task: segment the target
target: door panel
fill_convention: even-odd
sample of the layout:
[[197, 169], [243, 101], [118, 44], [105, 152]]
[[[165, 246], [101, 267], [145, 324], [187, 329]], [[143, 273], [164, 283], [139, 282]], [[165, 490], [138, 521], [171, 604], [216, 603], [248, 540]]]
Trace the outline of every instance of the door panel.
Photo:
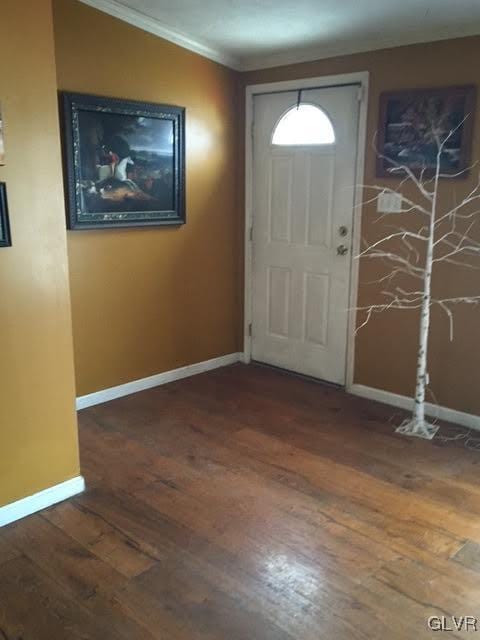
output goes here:
[[269, 242], [282, 242], [289, 243], [291, 239], [292, 197], [293, 169], [293, 163], [291, 157], [275, 157], [271, 159], [270, 172], [268, 206], [269, 228]]
[[305, 307], [304, 312], [305, 324], [304, 341], [324, 347], [328, 346], [328, 317], [329, 299], [330, 279], [327, 274], [321, 274], [305, 273], [304, 294]]
[[[335, 176], [334, 157], [312, 153], [307, 156], [306, 174], [307, 178], [305, 187], [308, 194], [306, 216], [306, 245], [322, 245], [330, 249], [332, 242], [332, 219], [333, 191]], [[322, 216], [317, 215], [319, 202], [322, 203]]]
[[[351, 251], [344, 255], [337, 255], [337, 248], [341, 243], [351, 248], [358, 113], [358, 86], [334, 88], [302, 91], [302, 102], [319, 106], [329, 117], [335, 131], [335, 143], [323, 145], [282, 146], [272, 145], [272, 136], [276, 125], [284, 114], [297, 104], [297, 94], [293, 92], [256, 96], [254, 103], [254, 176], [252, 357], [257, 360], [341, 384], [345, 383], [345, 368]], [[340, 227], [347, 227], [347, 236], [340, 236]]]
[[289, 333], [289, 319], [291, 279], [291, 271], [285, 268], [273, 267], [268, 267], [268, 274], [269, 277], [267, 295], [268, 305], [268, 331], [271, 336], [284, 337], [288, 337]]

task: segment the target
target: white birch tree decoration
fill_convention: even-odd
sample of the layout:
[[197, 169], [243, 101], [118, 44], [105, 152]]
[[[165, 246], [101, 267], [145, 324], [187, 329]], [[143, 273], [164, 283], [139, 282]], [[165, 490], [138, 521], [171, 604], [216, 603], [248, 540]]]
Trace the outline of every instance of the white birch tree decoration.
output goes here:
[[[442, 157], [445, 152], [445, 145], [464, 121], [453, 130], [445, 131], [440, 122], [436, 128], [433, 124], [431, 135], [437, 151], [434, 171], [428, 174], [424, 168], [418, 176], [410, 168], [384, 156], [380, 156], [391, 165], [389, 173], [403, 177], [397, 190], [375, 185], [361, 185], [365, 189], [371, 189], [375, 194], [366, 204], [376, 202], [380, 192], [401, 197], [401, 210], [396, 213], [381, 214], [381, 219], [400, 217], [405, 221], [407, 214], [409, 227], [388, 227], [391, 233], [372, 243], [365, 243], [365, 247], [357, 257], [363, 260], [377, 259], [383, 261], [389, 268], [387, 274], [374, 282], [382, 286], [381, 294], [386, 300], [381, 303], [356, 308], [365, 314], [365, 318], [357, 328], [357, 332], [368, 323], [374, 314], [392, 310], [418, 310], [420, 315], [415, 394], [412, 415], [395, 430], [400, 433], [430, 439], [434, 437], [439, 427], [428, 422], [425, 415], [425, 405], [426, 391], [429, 381], [427, 362], [432, 307], [438, 306], [448, 317], [451, 341], [453, 338], [453, 309], [460, 304], [480, 304], [480, 295], [439, 298], [432, 295], [432, 280], [435, 276], [437, 264], [445, 263], [454, 268], [480, 268], [480, 262], [468, 261], [469, 256], [480, 258], [480, 243], [471, 237], [472, 229], [480, 218], [480, 210], [475, 209], [475, 204], [480, 204], [480, 174], [475, 187], [456, 204], [446, 211], [441, 209], [439, 197], [440, 180], [458, 177], [462, 172], [453, 175], [442, 173]], [[409, 199], [400, 192], [407, 183], [412, 184], [417, 196]], [[473, 170], [475, 164], [464, 171]]]

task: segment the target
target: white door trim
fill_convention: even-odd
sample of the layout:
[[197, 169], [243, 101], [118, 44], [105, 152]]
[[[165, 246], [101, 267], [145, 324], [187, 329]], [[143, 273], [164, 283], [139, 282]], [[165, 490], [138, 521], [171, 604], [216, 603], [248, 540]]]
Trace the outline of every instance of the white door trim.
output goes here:
[[[353, 73], [318, 77], [253, 85], [246, 86], [246, 126], [245, 147], [246, 151], [245, 164], [245, 230], [244, 249], [245, 263], [244, 276], [245, 280], [244, 301], [244, 356], [246, 364], [251, 361], [252, 343], [249, 329], [252, 322], [252, 273], [252, 249], [251, 232], [253, 220], [253, 100], [255, 95], [267, 93], [353, 84], [359, 84], [361, 93], [359, 112], [356, 170], [356, 185], [364, 184], [364, 173], [368, 104], [369, 71]], [[352, 258], [360, 252], [362, 201], [362, 189], [356, 187], [354, 201], [354, 217], [352, 239], [350, 284], [350, 301], [347, 336], [346, 391], [350, 390], [353, 384], [354, 372], [355, 330], [358, 289], [358, 275], [359, 261]]]

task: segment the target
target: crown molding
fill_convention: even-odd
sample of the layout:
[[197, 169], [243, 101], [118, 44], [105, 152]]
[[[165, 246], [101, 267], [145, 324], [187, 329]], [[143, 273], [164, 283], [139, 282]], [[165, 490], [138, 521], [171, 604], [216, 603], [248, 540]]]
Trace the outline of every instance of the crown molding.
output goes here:
[[166, 26], [156, 19], [146, 15], [139, 11], [126, 6], [117, 0], [79, 0], [84, 4], [101, 11], [143, 30], [175, 44], [209, 59], [236, 70], [240, 70], [240, 63], [236, 58], [213, 48], [190, 37]]
[[335, 46], [327, 46], [317, 45], [306, 48], [297, 48], [287, 51], [249, 56], [236, 57], [208, 45], [165, 25], [159, 20], [127, 6], [119, 0], [79, 0], [83, 3], [163, 39], [237, 71], [245, 72], [324, 59], [424, 43], [472, 36], [480, 34], [480, 23], [476, 21], [461, 29], [446, 29], [442, 31], [418, 31], [395, 38], [386, 38], [352, 39]]
[[341, 43], [337, 46], [327, 47], [319, 45], [287, 51], [268, 54], [261, 54], [257, 56], [248, 56], [240, 59], [238, 69], [243, 72], [309, 62], [318, 60], [351, 55], [420, 44], [424, 44], [475, 36], [480, 34], [480, 24], [472, 24], [468, 29], [464, 29], [460, 32], [454, 30], [450, 30], [442, 33], [436, 32], [411, 34], [407, 37], [402, 37], [386, 39], [377, 38], [373, 39], [351, 40], [347, 43]]

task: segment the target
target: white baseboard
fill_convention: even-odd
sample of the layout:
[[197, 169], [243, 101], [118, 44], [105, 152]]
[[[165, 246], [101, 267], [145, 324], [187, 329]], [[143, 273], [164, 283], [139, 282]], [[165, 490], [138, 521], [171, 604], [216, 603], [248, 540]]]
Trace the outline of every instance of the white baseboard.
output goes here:
[[243, 357], [243, 353], [232, 353], [220, 357], [157, 374], [146, 378], [140, 379], [76, 398], [76, 409], [79, 410], [148, 389], [181, 379], [233, 364], [241, 361]]
[[84, 491], [85, 489], [85, 481], [81, 475], [17, 501], [6, 505], [0, 508], [0, 528], [15, 521], [35, 513], [41, 510], [67, 499]]
[[[413, 399], [405, 396], [359, 384], [353, 384], [347, 390], [352, 394], [407, 410], [412, 410], [414, 401]], [[426, 403], [426, 413], [430, 416], [449, 422], [457, 424], [468, 428], [480, 431], [480, 417], [475, 415], [436, 405], [430, 403]]]

